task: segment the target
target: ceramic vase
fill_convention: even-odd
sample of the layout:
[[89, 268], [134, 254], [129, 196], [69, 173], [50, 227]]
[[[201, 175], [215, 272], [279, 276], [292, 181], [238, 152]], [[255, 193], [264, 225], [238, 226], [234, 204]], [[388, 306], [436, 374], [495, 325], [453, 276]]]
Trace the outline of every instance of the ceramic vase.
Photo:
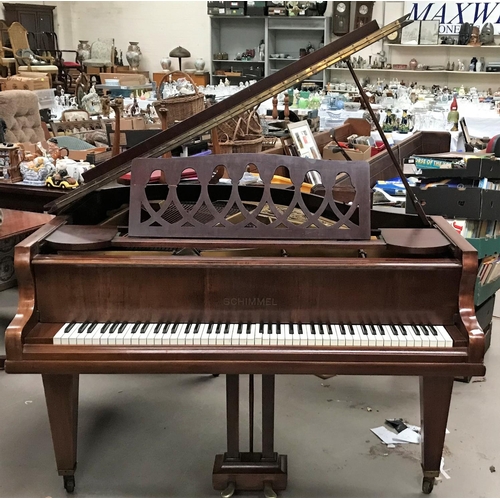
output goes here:
[[138, 69], [142, 55], [138, 42], [129, 42], [129, 46], [126, 55], [127, 60], [131, 70], [134, 71], [138, 71]]
[[328, 5], [327, 1], [317, 1], [316, 4], [316, 6], [318, 13], [319, 16], [324, 16], [325, 13]]
[[160, 62], [162, 68], [164, 72], [166, 72], [170, 71], [171, 65], [171, 59], [167, 57], [163, 58], [162, 58]]
[[205, 66], [205, 62], [203, 58], [199, 58], [195, 60], [194, 64], [196, 71], [197, 74], [202, 74], [204, 71]]
[[78, 62], [82, 63], [85, 59], [86, 60], [90, 58], [90, 53], [91, 47], [87, 40], [80, 40], [78, 45], [77, 48], [77, 58]]

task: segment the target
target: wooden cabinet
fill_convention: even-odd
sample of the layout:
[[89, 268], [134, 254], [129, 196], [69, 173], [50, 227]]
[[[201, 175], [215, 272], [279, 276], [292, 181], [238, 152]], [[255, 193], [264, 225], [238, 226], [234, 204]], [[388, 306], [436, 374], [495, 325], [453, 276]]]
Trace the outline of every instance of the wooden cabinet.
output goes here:
[[[29, 33], [35, 34], [35, 43], [40, 46], [41, 41], [41, 37], [36, 35], [40, 35], [45, 32], [54, 32], [54, 24], [53, 13], [55, 6], [40, 5], [34, 4], [12, 3], [3, 3], [5, 14], [5, 19], [8, 25], [16, 21], [23, 25]], [[42, 47], [48, 49], [54, 49], [54, 47]], [[47, 39], [45, 36], [44, 40], [45, 44]], [[31, 48], [41, 48], [37, 46]]]

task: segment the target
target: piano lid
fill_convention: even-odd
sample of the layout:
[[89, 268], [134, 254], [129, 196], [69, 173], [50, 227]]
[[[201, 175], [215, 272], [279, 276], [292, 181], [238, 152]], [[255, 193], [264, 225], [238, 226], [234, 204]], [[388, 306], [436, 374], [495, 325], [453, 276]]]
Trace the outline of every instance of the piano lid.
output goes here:
[[86, 182], [83, 186], [52, 202], [44, 207], [51, 213], [63, 213], [68, 211], [72, 205], [89, 193], [115, 180], [130, 170], [132, 160], [139, 157], [155, 158], [185, 143], [193, 137], [201, 134], [238, 114], [259, 104], [268, 98], [281, 92], [344, 59], [412, 22], [406, 15], [382, 28], [373, 21], [349, 33], [265, 78], [218, 103], [129, 149], [89, 171], [84, 176]]

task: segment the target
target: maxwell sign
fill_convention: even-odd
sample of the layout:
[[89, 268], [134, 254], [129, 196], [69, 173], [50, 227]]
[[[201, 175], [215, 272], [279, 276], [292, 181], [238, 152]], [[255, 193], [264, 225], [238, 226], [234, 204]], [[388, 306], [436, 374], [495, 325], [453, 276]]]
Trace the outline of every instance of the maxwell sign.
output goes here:
[[500, 34], [500, 2], [405, 2], [405, 12], [410, 12], [410, 19], [425, 21], [437, 20], [440, 22], [439, 31], [439, 35], [458, 35], [462, 24], [467, 22], [480, 27], [486, 23], [493, 23], [495, 34]]

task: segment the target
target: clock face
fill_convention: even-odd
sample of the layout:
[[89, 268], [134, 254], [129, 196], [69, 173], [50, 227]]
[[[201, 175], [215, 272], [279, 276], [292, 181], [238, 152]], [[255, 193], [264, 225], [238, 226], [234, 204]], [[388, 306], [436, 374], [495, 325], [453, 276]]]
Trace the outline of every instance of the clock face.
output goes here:
[[368, 12], [368, 7], [365, 5], [361, 5], [359, 8], [359, 13], [362, 15], [366, 15]]
[[396, 31], [387, 35], [387, 39], [391, 41], [395, 40], [397, 39], [399, 34], [398, 31]]
[[344, 13], [346, 9], [346, 4], [342, 2], [341, 2], [337, 4], [336, 8], [339, 13]]

